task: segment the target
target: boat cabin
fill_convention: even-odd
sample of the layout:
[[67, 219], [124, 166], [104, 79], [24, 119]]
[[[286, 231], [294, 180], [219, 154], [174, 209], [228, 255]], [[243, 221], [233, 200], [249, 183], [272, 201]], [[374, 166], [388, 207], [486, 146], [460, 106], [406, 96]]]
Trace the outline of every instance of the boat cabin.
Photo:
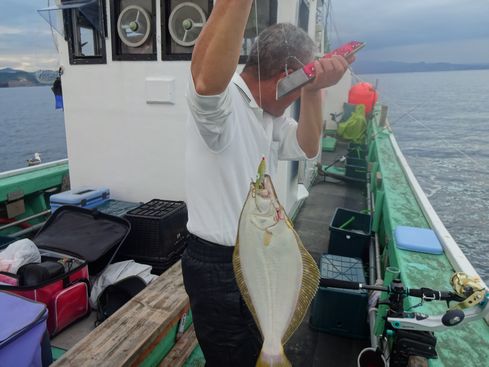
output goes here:
[[[146, 201], [156, 197], [171, 200], [185, 200], [184, 184], [185, 128], [187, 113], [185, 94], [189, 77], [189, 67], [193, 46], [213, 7], [213, 1], [205, 0], [63, 0], [58, 5], [38, 11], [55, 29], [61, 64], [66, 133], [72, 186], [97, 185], [110, 187], [114, 198], [131, 201]], [[289, 22], [298, 25], [308, 32], [317, 43], [318, 55], [323, 53], [328, 46], [325, 32], [327, 3], [322, 0], [265, 0], [254, 3], [258, 6], [258, 12], [252, 9], [243, 41], [241, 63], [245, 61], [251, 45], [258, 32], [275, 22]], [[277, 177], [278, 194], [288, 212], [293, 213], [307, 193], [316, 163], [281, 162]], [[324, 107], [324, 116], [341, 111], [352, 78], [348, 74], [328, 97]], [[291, 116], [298, 116], [298, 104], [287, 110]]]

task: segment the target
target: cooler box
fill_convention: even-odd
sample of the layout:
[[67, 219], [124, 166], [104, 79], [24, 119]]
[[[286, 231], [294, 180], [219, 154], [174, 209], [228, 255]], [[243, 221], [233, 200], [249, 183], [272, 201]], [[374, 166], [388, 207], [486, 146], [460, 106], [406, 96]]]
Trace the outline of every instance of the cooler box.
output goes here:
[[44, 304], [36, 302], [4, 292], [0, 292], [0, 366], [26, 366], [37, 367], [49, 365], [52, 361], [51, 351], [47, 334], [47, 324], [48, 311]]
[[50, 204], [52, 213], [58, 208], [63, 205], [70, 205], [85, 208], [93, 208], [102, 204], [110, 198], [110, 189], [103, 187], [82, 187], [63, 192], [50, 196]]
[[371, 215], [342, 208], [336, 208], [336, 210], [329, 227], [330, 233], [330, 238], [329, 242], [328, 253], [343, 256], [367, 259], [369, 246], [371, 237]]
[[[310, 322], [310, 327], [315, 330], [352, 338], [367, 338], [369, 334], [369, 328], [367, 323], [368, 307], [368, 293], [365, 289], [359, 290], [319, 287], [318, 291], [312, 303]], [[321, 255], [320, 265], [321, 278], [365, 283], [365, 278], [362, 263], [360, 259], [327, 254]]]
[[126, 242], [121, 248], [119, 254], [119, 260], [129, 259], [133, 259], [137, 262], [153, 266], [153, 273], [160, 274], [181, 258], [184, 248], [187, 231], [186, 226], [188, 219], [186, 204], [182, 201], [173, 201], [154, 199], [129, 211], [124, 215], [131, 224], [131, 231]]

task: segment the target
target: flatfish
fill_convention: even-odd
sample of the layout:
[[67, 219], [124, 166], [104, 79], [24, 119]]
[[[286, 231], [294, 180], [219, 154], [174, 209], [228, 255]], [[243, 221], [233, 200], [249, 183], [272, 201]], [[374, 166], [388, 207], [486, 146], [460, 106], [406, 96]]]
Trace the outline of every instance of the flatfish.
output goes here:
[[292, 366], [285, 355], [283, 346], [301, 323], [317, 290], [320, 276], [316, 262], [304, 247], [278, 199], [270, 177], [261, 172], [256, 182], [251, 183], [249, 192], [240, 216], [238, 232], [233, 258], [233, 266], [240, 291], [258, 326], [263, 338], [263, 344], [256, 366]]

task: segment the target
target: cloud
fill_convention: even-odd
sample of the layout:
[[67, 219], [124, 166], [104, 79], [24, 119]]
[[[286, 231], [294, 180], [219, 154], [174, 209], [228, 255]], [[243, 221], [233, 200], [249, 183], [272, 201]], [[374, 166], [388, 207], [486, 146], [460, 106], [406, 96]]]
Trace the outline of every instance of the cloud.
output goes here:
[[380, 48], [371, 50], [367, 47], [358, 54], [357, 58], [361, 58], [366, 61], [388, 61], [411, 62], [427, 62], [431, 63], [442, 62], [447, 62], [463, 64], [480, 64], [489, 63], [489, 49], [487, 39], [471, 39], [473, 40], [453, 41], [447, 41], [408, 45], [402, 45], [391, 47]]
[[[0, 68], [7, 66], [28, 70], [34, 70], [48, 66], [56, 68], [58, 63], [54, 61], [57, 58], [56, 51], [52, 38], [50, 29], [48, 25], [37, 12], [37, 9], [47, 6], [47, 1], [31, 0], [0, 0]], [[51, 4], [55, 1], [51, 0]]]
[[25, 53], [21, 54], [12, 54], [4, 56], [0, 54], [0, 68], [7, 67], [29, 71], [35, 71], [41, 69], [48, 69], [53, 70], [57, 69], [58, 65], [58, 60], [57, 56], [49, 53], [39, 54], [34, 54]]
[[0, 38], [5, 36], [6, 35], [15, 35], [23, 33], [23, 31], [21, 28], [15, 27], [4, 26], [0, 25]]
[[[376, 1], [356, 0], [332, 0], [332, 21], [328, 27], [331, 43], [335, 46], [343, 42], [354, 39], [367, 42], [369, 48], [365, 50], [365, 56], [373, 60], [377, 51], [380, 59], [390, 52], [407, 50], [399, 53], [410, 57], [401, 61], [426, 61], [433, 60], [453, 62], [462, 58], [468, 62], [489, 62], [487, 51], [489, 47], [489, 3], [485, 0], [474, 0], [462, 3], [457, 0], [411, 0], [407, 1], [393, 0]], [[418, 55], [424, 55], [427, 60], [420, 60]], [[462, 56], [458, 54], [459, 50], [468, 53]], [[467, 45], [477, 46], [471, 49]], [[411, 51], [410, 56], [406, 51]]]

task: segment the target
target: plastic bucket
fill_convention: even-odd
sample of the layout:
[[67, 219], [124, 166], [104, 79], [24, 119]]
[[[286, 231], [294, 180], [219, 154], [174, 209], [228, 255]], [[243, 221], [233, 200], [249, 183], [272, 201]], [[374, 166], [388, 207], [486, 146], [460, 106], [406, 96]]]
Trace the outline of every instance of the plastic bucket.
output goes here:
[[387, 365], [385, 359], [380, 350], [371, 347], [363, 349], [358, 356], [357, 363], [358, 367], [386, 367]]

